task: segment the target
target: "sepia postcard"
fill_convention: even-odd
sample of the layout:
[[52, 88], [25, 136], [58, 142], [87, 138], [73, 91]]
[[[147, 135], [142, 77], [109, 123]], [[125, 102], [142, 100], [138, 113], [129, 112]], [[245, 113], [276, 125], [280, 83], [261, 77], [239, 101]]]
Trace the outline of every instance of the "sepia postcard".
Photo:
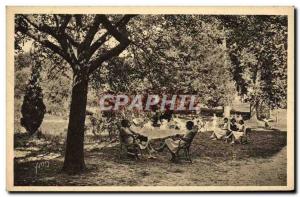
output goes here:
[[91, 7], [65, 7], [7, 6], [7, 21], [7, 167], [7, 190], [12, 192], [19, 191], [71, 191], [152, 192], [157, 191], [172, 192], [207, 191], [295, 191], [294, 122], [294, 68], [294, 7]]

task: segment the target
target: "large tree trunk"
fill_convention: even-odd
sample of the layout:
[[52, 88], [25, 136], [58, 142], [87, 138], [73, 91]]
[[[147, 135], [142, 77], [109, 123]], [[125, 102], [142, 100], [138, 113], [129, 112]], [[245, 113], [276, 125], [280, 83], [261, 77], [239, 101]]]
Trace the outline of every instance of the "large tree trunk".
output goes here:
[[223, 106], [223, 117], [230, 118], [231, 116], [231, 106], [227, 105], [225, 106]]
[[256, 115], [258, 115], [257, 112], [257, 103], [252, 103], [251, 101], [250, 106], [250, 119], [253, 120], [257, 121], [258, 120], [258, 116]]
[[65, 158], [63, 167], [63, 171], [71, 174], [78, 173], [85, 169], [84, 154], [84, 131], [86, 111], [87, 98], [88, 86], [88, 77], [75, 75], [73, 83], [71, 102], [69, 120], [66, 145]]

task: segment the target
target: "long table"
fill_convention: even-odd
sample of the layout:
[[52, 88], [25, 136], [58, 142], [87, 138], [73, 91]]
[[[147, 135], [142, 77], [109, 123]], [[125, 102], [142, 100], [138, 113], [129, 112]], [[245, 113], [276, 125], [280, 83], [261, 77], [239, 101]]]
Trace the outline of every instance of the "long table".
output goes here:
[[150, 139], [148, 140], [155, 139], [162, 139], [167, 137], [174, 136], [178, 134], [185, 134], [185, 132], [184, 130], [170, 129], [160, 129], [159, 127], [155, 128], [156, 127], [152, 128], [142, 127], [131, 126], [130, 129], [132, 129], [134, 132], [147, 137]]

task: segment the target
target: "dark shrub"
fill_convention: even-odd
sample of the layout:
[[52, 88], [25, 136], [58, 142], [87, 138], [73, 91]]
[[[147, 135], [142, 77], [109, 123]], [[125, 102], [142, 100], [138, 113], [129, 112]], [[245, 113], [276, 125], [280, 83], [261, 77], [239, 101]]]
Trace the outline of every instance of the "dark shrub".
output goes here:
[[20, 121], [22, 126], [23, 126], [30, 135], [34, 134], [37, 131], [41, 124], [43, 120], [45, 112], [46, 112], [46, 108], [43, 102], [43, 98], [42, 89], [40, 86], [39, 82], [40, 78], [40, 70], [41, 68], [40, 63], [35, 62], [32, 68], [32, 72], [31, 77], [26, 88], [26, 91], [24, 96], [23, 103], [21, 109], [22, 117]]

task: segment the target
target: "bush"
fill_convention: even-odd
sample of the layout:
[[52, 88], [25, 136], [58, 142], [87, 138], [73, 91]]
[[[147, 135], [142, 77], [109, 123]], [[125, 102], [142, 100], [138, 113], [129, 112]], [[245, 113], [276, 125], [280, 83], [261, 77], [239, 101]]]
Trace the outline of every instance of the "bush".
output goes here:
[[40, 71], [41, 67], [40, 63], [35, 62], [35, 63], [32, 68], [32, 71], [31, 78], [28, 83], [24, 97], [23, 102], [21, 109], [22, 117], [20, 121], [22, 126], [23, 126], [30, 135], [34, 134], [37, 131], [41, 124], [43, 120], [45, 112], [46, 112], [46, 108], [43, 102], [43, 98], [42, 89], [40, 86], [39, 82], [40, 76]]

